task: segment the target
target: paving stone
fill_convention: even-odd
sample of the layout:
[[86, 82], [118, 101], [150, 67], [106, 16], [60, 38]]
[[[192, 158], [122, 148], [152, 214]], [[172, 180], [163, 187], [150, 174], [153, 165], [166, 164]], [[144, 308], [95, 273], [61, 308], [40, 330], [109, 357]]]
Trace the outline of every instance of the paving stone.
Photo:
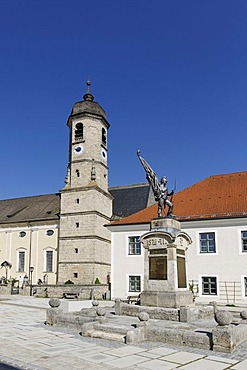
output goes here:
[[231, 369], [232, 370], [246, 370], [247, 368], [247, 360], [245, 360], [237, 364], [232, 366]]
[[179, 367], [179, 370], [220, 370], [229, 369], [229, 365], [225, 364], [227, 363], [222, 363], [205, 359], [200, 359], [202, 360], [195, 361], [186, 365]]
[[95, 363], [100, 363], [110, 361], [115, 359], [118, 357], [102, 353], [93, 353], [91, 354], [86, 355], [82, 358], [86, 361], [92, 362]]
[[221, 362], [229, 364], [235, 364], [239, 362], [240, 361], [232, 359], [219, 356], [215, 356], [211, 355], [213, 356], [207, 356], [208, 361], [209, 360]]
[[122, 357], [118, 358], [113, 360], [109, 362], [105, 362], [106, 365], [110, 365], [110, 366], [122, 369], [127, 368], [130, 366], [136, 365], [146, 361], [147, 360], [143, 357], [136, 355], [128, 355], [130, 356]]
[[202, 358], [206, 356], [185, 352], [180, 351], [182, 352], [178, 352], [171, 354], [167, 355], [159, 359], [161, 359], [166, 361], [173, 362], [179, 364], [185, 364]]
[[73, 355], [78, 357], [80, 358], [84, 358], [84, 356], [88, 354], [95, 353], [105, 352], [106, 350], [107, 349], [103, 347], [93, 346], [91, 347], [81, 348], [77, 348], [74, 352], [73, 350]]
[[75, 350], [75, 348], [74, 346], [60, 345], [62, 346], [57, 346], [44, 348], [39, 351], [41, 352], [46, 353], [50, 354], [49, 353], [53, 354], [56, 353], [56, 354], [63, 353], [67, 351], [71, 351]]
[[142, 356], [143, 356], [143, 357], [155, 359], [160, 357], [160, 355], [155, 353], [153, 353], [149, 351], [144, 351], [146, 352], [142, 352], [137, 355]]
[[158, 348], [154, 348], [148, 351], [149, 353], [153, 353], [159, 355], [160, 357], [163, 356], [170, 354], [177, 353], [177, 350], [172, 349], [164, 347], [156, 347]]
[[108, 354], [120, 357], [122, 357], [146, 351], [145, 350], [145, 349], [138, 347], [130, 346], [126, 345], [123, 347], [107, 351]]
[[138, 365], [138, 368], [144, 369], [157, 370], [169, 370], [177, 368], [177, 364], [167, 363], [161, 360], [155, 359]]

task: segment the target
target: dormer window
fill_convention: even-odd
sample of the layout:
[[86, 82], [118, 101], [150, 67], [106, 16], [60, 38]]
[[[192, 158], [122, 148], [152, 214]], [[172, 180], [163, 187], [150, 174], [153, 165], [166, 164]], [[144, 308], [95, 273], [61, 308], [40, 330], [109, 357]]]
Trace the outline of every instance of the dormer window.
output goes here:
[[83, 140], [83, 124], [80, 122], [76, 124], [75, 129], [75, 141], [78, 141]]
[[105, 128], [102, 128], [102, 144], [106, 146], [107, 142], [107, 136]]

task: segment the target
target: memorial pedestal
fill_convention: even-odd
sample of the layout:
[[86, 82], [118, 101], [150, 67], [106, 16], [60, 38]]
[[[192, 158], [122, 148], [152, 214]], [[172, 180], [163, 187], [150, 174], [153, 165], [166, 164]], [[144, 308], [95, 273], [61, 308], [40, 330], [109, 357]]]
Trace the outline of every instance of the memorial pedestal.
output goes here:
[[141, 305], [148, 306], [152, 306], [170, 308], [176, 308], [183, 306], [191, 305], [193, 302], [192, 292], [188, 289], [186, 253], [188, 246], [191, 242], [189, 235], [181, 231], [179, 221], [168, 217], [155, 219], [151, 221], [151, 231], [145, 234], [141, 238], [141, 242], [145, 249], [144, 282], [144, 290], [141, 294]]
[[142, 306], [162, 307], [165, 308], [178, 308], [182, 306], [187, 306], [193, 304], [193, 299], [192, 294], [189, 290], [187, 291], [166, 292], [154, 291], [144, 291], [142, 292], [140, 297]]

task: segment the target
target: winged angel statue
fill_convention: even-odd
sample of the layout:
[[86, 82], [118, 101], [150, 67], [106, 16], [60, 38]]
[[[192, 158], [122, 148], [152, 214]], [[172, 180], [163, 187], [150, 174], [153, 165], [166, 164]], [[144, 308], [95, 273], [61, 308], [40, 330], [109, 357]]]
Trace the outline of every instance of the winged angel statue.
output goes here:
[[[155, 199], [158, 203], [158, 217], [162, 217], [162, 211], [164, 211], [164, 216], [165, 214], [165, 208], [167, 204], [168, 208], [167, 217], [173, 217], [172, 213], [173, 209], [173, 207], [172, 198], [175, 191], [176, 190], [172, 190], [170, 193], [168, 192], [167, 181], [166, 177], [164, 175], [161, 179], [159, 183], [158, 178], [158, 177], [146, 161], [142, 158], [140, 154], [140, 149], [139, 151], [138, 149], [137, 154], [142, 165], [146, 173], [146, 176], [147, 180], [151, 186], [154, 194]], [[171, 196], [171, 199], [169, 201], [168, 196]]]

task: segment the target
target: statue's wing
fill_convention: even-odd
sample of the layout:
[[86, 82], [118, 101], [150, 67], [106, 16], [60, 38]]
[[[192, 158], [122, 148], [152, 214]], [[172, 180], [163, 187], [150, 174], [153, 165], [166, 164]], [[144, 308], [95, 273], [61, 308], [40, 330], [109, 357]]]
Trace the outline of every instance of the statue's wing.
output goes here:
[[137, 153], [140, 161], [146, 173], [146, 177], [148, 181], [152, 188], [155, 198], [159, 198], [160, 194], [160, 190], [159, 185], [158, 178], [157, 176], [148, 163], [140, 156], [140, 152], [138, 151]]

